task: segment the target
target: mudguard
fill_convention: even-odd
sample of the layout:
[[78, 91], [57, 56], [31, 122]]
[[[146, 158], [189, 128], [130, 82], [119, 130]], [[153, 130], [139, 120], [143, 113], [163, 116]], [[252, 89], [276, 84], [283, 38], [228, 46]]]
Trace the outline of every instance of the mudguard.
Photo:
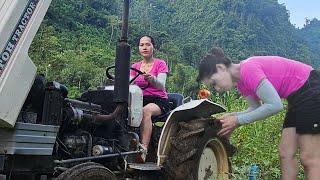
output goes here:
[[200, 100], [194, 100], [184, 104], [174, 109], [170, 114], [167, 119], [165, 123], [160, 137], [157, 154], [158, 159], [157, 164], [158, 166], [162, 167], [163, 163], [166, 159], [168, 153], [169, 145], [170, 147], [169, 138], [171, 133], [175, 132], [177, 127], [175, 122], [177, 121], [184, 120], [184, 121], [193, 119], [209, 117], [214, 114], [220, 113], [226, 111], [226, 108], [207, 99], [202, 99]]

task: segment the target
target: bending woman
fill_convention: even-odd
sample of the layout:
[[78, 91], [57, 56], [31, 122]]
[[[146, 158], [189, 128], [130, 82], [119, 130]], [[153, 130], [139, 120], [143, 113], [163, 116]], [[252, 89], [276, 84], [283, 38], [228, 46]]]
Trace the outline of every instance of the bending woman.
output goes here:
[[297, 179], [297, 168], [296, 151], [300, 148], [300, 157], [307, 179], [312, 180], [316, 180], [320, 179], [320, 89], [320, 71], [314, 69], [309, 65], [282, 57], [274, 56], [254, 56], [242, 61], [238, 64], [233, 64], [224, 54], [220, 48], [214, 48], [211, 54], [205, 57], [200, 64], [199, 69], [199, 75], [198, 79], [211, 86], [219, 92], [227, 91], [234, 87], [248, 100], [249, 107], [246, 111], [230, 113], [223, 116], [220, 120], [223, 128], [217, 133], [222, 136], [228, 136], [239, 126], [251, 123], [258, 120], [264, 119], [272, 115], [277, 113], [283, 109], [281, 98], [288, 99], [288, 107], [282, 130], [282, 135], [279, 147], [280, 158], [282, 173], [282, 179], [287, 180]]

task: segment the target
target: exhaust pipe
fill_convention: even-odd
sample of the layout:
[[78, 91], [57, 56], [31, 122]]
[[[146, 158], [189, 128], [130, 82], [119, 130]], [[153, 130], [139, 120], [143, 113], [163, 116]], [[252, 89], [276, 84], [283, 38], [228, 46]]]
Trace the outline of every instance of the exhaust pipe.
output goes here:
[[119, 103], [128, 103], [129, 89], [129, 80], [130, 62], [131, 48], [127, 41], [128, 37], [128, 27], [129, 5], [129, 0], [124, 0], [124, 4], [122, 22], [122, 26], [121, 37], [118, 45], [116, 50], [115, 71], [115, 76], [114, 97], [114, 102]]

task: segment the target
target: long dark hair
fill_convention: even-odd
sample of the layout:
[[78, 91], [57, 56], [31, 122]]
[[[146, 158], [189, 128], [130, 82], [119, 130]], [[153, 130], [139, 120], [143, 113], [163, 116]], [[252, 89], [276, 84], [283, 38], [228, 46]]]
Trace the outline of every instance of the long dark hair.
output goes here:
[[144, 34], [140, 36], [139, 37], [137, 41], [137, 44], [139, 47], [141, 38], [146, 37], [150, 38], [151, 42], [154, 48], [155, 46], [155, 41], [153, 37], [147, 34]]
[[217, 72], [216, 64], [223, 64], [227, 67], [229, 67], [231, 64], [232, 63], [230, 59], [226, 57], [222, 49], [218, 47], [213, 47], [210, 53], [203, 58], [200, 63], [198, 68], [199, 72], [197, 79], [198, 81], [202, 81], [202, 80], [211, 76], [215, 73]]

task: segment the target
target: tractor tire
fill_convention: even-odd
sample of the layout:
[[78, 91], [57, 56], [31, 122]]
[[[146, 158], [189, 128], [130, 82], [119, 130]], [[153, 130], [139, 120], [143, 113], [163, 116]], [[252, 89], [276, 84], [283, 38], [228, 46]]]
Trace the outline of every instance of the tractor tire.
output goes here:
[[228, 156], [229, 157], [233, 154], [234, 150], [227, 139], [217, 136], [217, 133], [221, 126], [219, 123], [212, 118], [205, 119], [195, 119], [187, 122], [181, 121], [178, 124], [177, 132], [170, 137], [171, 149], [169, 150], [168, 157], [164, 165], [164, 169], [169, 179], [182, 180], [191, 180], [224, 179], [222, 180], [229, 179], [229, 175], [231, 168]]
[[88, 162], [89, 163], [84, 163], [80, 164], [68, 169], [59, 175], [56, 179], [57, 180], [107, 180], [115, 180], [117, 179], [115, 175], [107, 168], [98, 163]]

